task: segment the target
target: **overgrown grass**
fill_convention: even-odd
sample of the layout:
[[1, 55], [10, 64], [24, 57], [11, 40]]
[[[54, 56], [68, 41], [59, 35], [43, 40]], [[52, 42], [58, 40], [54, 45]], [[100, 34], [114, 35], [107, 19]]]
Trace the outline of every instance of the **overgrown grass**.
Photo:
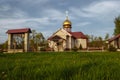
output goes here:
[[8, 54], [0, 54], [0, 80], [120, 80], [120, 53], [118, 52], [79, 52], [51, 52], [47, 53], [43, 52], [41, 53], [26, 53]]

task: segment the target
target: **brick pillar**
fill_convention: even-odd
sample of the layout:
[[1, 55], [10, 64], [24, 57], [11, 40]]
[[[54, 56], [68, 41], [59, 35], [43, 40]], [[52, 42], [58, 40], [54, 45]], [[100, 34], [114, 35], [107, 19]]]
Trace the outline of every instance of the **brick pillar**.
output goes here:
[[72, 40], [70, 35], [69, 37], [69, 47], [71, 50], [72, 46]]
[[12, 44], [11, 39], [12, 41], [11, 37], [12, 39], [12, 34], [8, 34], [8, 52], [11, 48], [11, 42]]

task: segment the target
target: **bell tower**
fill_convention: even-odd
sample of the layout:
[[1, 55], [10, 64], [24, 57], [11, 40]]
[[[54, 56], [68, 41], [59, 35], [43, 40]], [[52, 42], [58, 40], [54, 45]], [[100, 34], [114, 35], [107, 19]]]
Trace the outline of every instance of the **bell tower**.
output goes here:
[[68, 11], [66, 11], [66, 19], [63, 23], [63, 29], [69, 32], [71, 32], [71, 30], [72, 26], [71, 28], [72, 24], [71, 22], [68, 18]]

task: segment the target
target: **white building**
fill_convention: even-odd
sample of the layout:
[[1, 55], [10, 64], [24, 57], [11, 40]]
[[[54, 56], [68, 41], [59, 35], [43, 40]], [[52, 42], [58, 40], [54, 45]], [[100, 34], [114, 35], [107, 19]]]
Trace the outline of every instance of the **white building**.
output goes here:
[[120, 50], [120, 34], [117, 35], [113, 37], [108, 40], [109, 46], [111, 45], [117, 49], [119, 52]]
[[55, 51], [63, 51], [67, 49], [71, 49], [75, 47], [80, 48], [82, 45], [82, 49], [87, 49], [88, 38], [81, 32], [73, 32], [71, 31], [72, 27], [72, 23], [71, 22], [68, 18], [68, 16], [67, 16], [65, 21], [63, 23], [63, 28], [61, 28], [58, 30], [48, 38], [49, 47], [53, 49]]

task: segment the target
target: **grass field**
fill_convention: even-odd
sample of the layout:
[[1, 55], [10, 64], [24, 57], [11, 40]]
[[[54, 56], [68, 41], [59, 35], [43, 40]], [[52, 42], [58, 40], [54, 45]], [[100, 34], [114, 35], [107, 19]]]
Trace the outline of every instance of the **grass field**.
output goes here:
[[118, 52], [55, 52], [51, 52], [47, 53], [43, 52], [44, 53], [26, 53], [8, 54], [0, 54], [0, 80], [120, 80], [120, 53]]

